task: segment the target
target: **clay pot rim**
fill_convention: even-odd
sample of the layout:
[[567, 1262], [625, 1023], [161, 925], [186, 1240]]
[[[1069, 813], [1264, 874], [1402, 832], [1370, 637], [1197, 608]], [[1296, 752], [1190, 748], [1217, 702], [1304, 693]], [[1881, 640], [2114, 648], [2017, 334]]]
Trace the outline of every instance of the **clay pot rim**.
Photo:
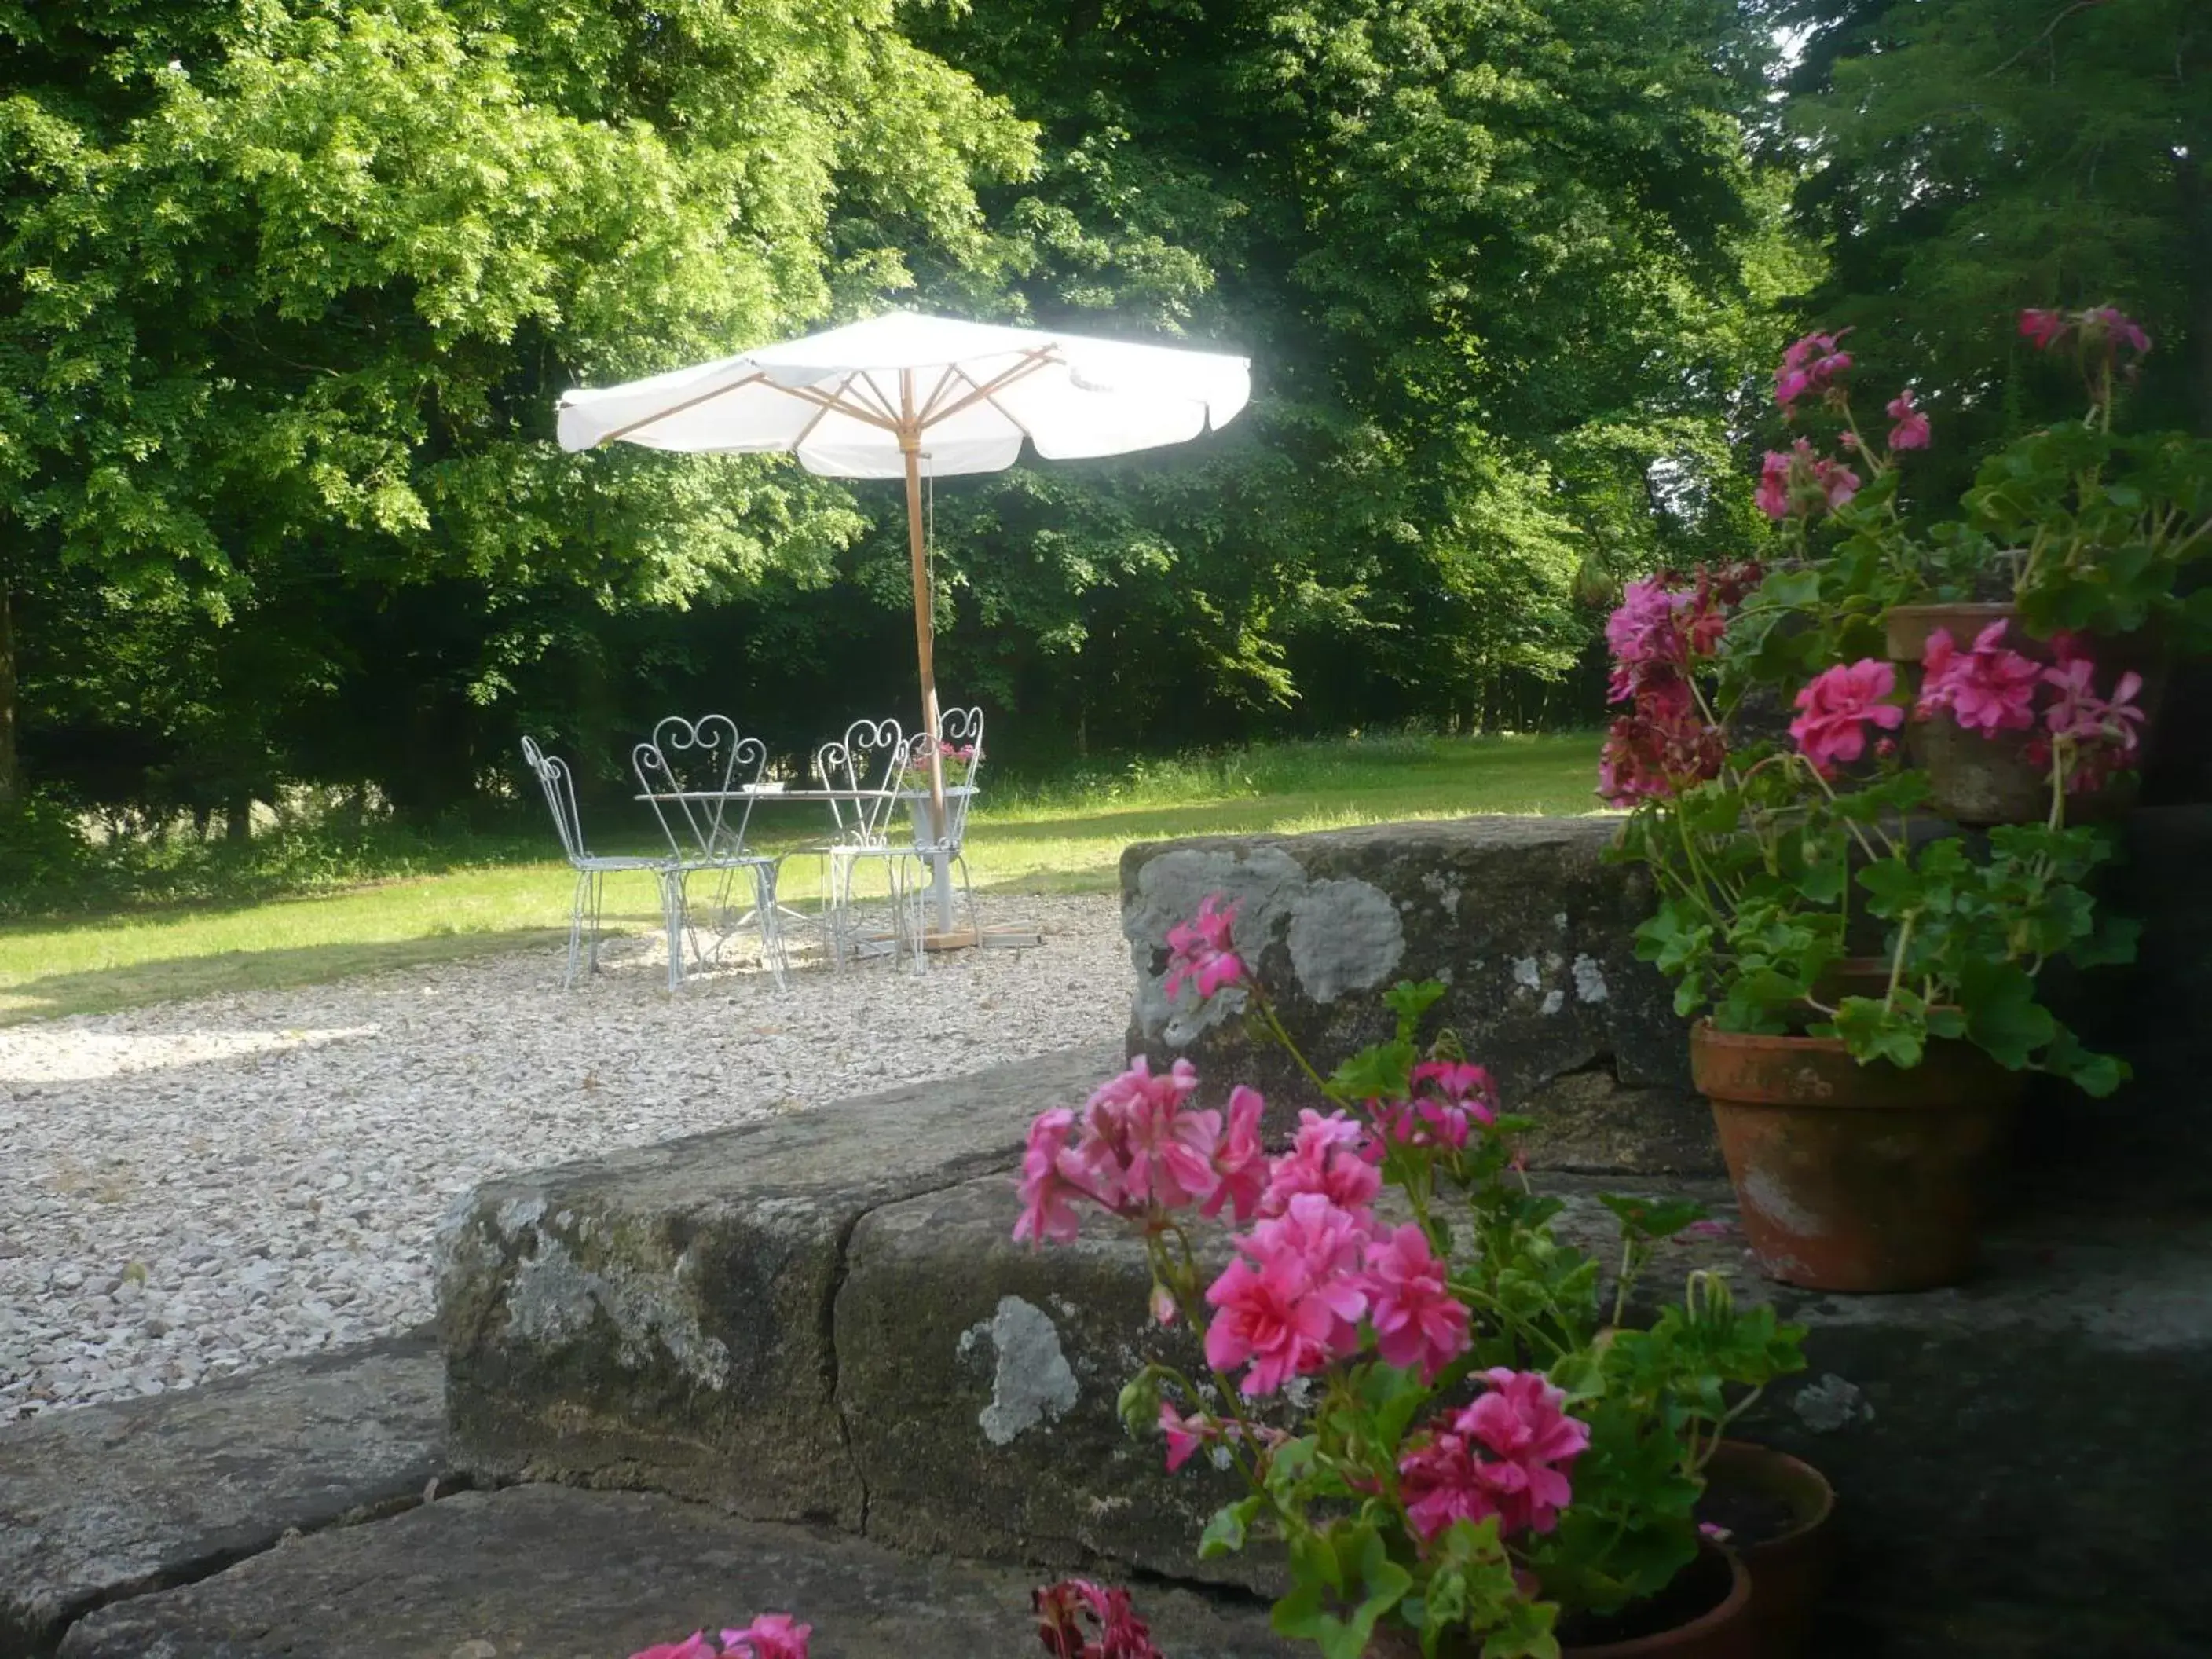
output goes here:
[[1698, 1540], [1699, 1553], [1718, 1555], [1726, 1564], [1731, 1574], [1730, 1589], [1722, 1601], [1692, 1621], [1650, 1635], [1589, 1645], [1561, 1645], [1562, 1659], [1641, 1659], [1642, 1656], [1660, 1656], [1713, 1632], [1732, 1620], [1747, 1617], [1753, 1586], [1750, 1574], [1741, 1556], [1732, 1548], [1701, 1535]]
[[1785, 1451], [1753, 1441], [1727, 1438], [1722, 1441], [1716, 1456], [1732, 1455], [1739, 1460], [1782, 1466], [1806, 1478], [1807, 1487], [1817, 1491], [1820, 1499], [1810, 1516], [1773, 1537], [1746, 1548], [1763, 1548], [1801, 1537], [1823, 1526], [1833, 1516], [1836, 1498], [1833, 1485], [1817, 1467]]

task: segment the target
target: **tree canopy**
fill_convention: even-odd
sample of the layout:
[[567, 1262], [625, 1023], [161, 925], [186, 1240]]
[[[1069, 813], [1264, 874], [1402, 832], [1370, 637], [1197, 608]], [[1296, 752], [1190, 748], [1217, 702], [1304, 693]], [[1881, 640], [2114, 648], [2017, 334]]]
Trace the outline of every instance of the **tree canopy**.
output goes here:
[[897, 304], [1249, 352], [1255, 401], [1227, 430], [1174, 451], [947, 482], [933, 498], [945, 686], [994, 705], [1000, 756], [1052, 757], [1411, 720], [1471, 724], [1598, 714], [1588, 647], [1620, 575], [1747, 546], [1753, 458], [1772, 421], [1762, 373], [1782, 341], [1812, 321], [1857, 325], [1871, 372], [1921, 383], [1956, 460], [2063, 402], [2008, 331], [2015, 306], [2116, 299], [2160, 334], [2142, 406], [2212, 420], [2212, 235], [2205, 194], [2207, 18], [2191, 0], [2033, 7], [1997, 0], [0, 0], [0, 799], [32, 787], [69, 805], [204, 816], [301, 781], [368, 788], [416, 818], [463, 808], [512, 771], [514, 737], [537, 729], [611, 774], [629, 734], [672, 708], [723, 707], [792, 752], [847, 717], [912, 701], [902, 507], [896, 490], [812, 479], [786, 462], [611, 450], [568, 457], [550, 441], [557, 393], [726, 353]]

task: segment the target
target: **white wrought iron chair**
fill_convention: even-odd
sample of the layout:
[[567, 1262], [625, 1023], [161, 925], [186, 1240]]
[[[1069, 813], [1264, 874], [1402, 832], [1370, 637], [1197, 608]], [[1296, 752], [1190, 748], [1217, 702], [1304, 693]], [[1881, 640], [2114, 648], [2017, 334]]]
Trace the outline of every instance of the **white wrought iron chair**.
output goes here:
[[905, 849], [890, 843], [887, 831], [908, 744], [897, 720], [854, 721], [842, 738], [823, 744], [815, 754], [815, 771], [826, 793], [835, 828], [831, 841], [811, 850], [823, 860], [823, 921], [833, 964], [842, 970], [860, 944], [852, 887], [856, 870], [869, 862], [878, 863], [891, 884], [894, 950], [901, 941], [902, 915], [895, 882]]
[[[745, 836], [768, 752], [761, 739], [742, 736], [727, 715], [708, 714], [693, 720], [673, 715], [663, 719], [633, 750], [633, 769], [672, 848], [677, 907], [683, 931], [701, 965], [718, 954], [724, 941], [750, 918], [758, 926], [763, 958], [781, 989], [786, 988], [787, 965], [776, 899], [777, 857], [748, 850]], [[701, 951], [689, 900], [688, 878], [698, 872], [720, 874], [713, 908], [715, 944], [713, 952]], [[745, 879], [752, 898], [749, 916], [737, 915], [730, 902], [734, 883]], [[671, 988], [681, 983], [681, 956], [671, 955]]]
[[984, 716], [980, 706], [940, 711], [938, 738], [946, 783], [944, 825], [937, 824], [928, 783], [928, 738], [917, 734], [909, 745], [903, 772], [908, 786], [904, 793], [913, 824], [912, 845], [899, 850], [915, 866], [912, 884], [895, 878], [894, 892], [911, 890], [914, 904], [912, 932], [916, 941], [925, 941], [930, 930], [928, 909], [934, 894], [936, 873], [940, 861], [958, 870], [969, 931], [980, 933], [971, 880], [964, 856], [964, 836], [969, 811], [980, 786], [980, 773], [984, 757]]
[[677, 949], [681, 901], [673, 859], [665, 857], [595, 855], [589, 851], [582, 833], [571, 769], [564, 761], [544, 753], [532, 738], [522, 738], [523, 755], [544, 793], [567, 861], [576, 872], [563, 990], [571, 988], [585, 954], [585, 919], [589, 916], [588, 970], [596, 974], [605, 875], [615, 872], [652, 872], [659, 882], [664, 919], [672, 956]]

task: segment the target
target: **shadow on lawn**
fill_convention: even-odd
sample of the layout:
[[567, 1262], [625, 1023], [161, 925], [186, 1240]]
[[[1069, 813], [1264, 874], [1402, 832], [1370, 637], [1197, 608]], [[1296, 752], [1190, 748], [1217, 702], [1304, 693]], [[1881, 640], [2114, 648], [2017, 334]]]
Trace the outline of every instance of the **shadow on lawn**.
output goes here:
[[[105, 1012], [158, 1001], [319, 983], [360, 974], [429, 964], [503, 951], [543, 949], [556, 969], [568, 935], [565, 928], [531, 928], [436, 933], [405, 939], [227, 951], [50, 975], [0, 987], [0, 1025], [71, 1014]], [[628, 931], [631, 917], [608, 915], [607, 924]]]

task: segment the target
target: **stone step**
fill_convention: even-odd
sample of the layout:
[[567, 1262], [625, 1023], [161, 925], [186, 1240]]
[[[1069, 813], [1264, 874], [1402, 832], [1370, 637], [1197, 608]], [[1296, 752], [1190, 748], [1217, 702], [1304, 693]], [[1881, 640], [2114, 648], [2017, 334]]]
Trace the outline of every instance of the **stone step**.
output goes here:
[[[1197, 1532], [1231, 1486], [1200, 1465], [1167, 1476], [1158, 1441], [1127, 1439], [1114, 1413], [1116, 1390], [1144, 1357], [1191, 1358], [1143, 1318], [1149, 1283], [1139, 1247], [1098, 1222], [1077, 1245], [1034, 1252], [1011, 1242], [1018, 1127], [1032, 1111], [1075, 1101], [1113, 1062], [1066, 1057], [489, 1188], [453, 1230], [441, 1285], [458, 1460], [487, 1480], [518, 1475], [677, 1492], [765, 1520], [823, 1519], [901, 1549], [1267, 1583], [1265, 1557], [1198, 1564]], [[1808, 1457], [1837, 1482], [1850, 1561], [1832, 1614], [1838, 1654], [1920, 1656], [2172, 1655], [2212, 1650], [2212, 1622], [2194, 1565], [2212, 1551], [2212, 1517], [2194, 1471], [2212, 1466], [2212, 1420], [2189, 1403], [2212, 1395], [2212, 1215], [2201, 1208], [2127, 1212], [2125, 1194], [2086, 1186], [2069, 1208], [2024, 1212], [1997, 1227], [1983, 1275], [1960, 1290], [1881, 1297], [1820, 1297], [1764, 1285], [1727, 1240], [1670, 1249], [1650, 1282], [1673, 1285], [1696, 1266], [1730, 1267], [1744, 1299], [1768, 1299], [1809, 1327], [1808, 1373], [1773, 1390], [1753, 1424], [1756, 1436]], [[1596, 1189], [1690, 1194], [1729, 1212], [1724, 1182], [1543, 1176], [1570, 1201], [1566, 1224], [1594, 1243], [1611, 1236]]]
[[419, 1336], [276, 1364], [200, 1388], [52, 1413], [0, 1430], [0, 1659], [32, 1659], [52, 1652], [70, 1623], [94, 1607], [205, 1577], [273, 1547], [286, 1534], [313, 1533], [414, 1504], [445, 1471], [441, 1366], [431, 1342]]
[[[384, 1521], [292, 1540], [204, 1581], [102, 1608], [72, 1627], [60, 1649], [64, 1659], [279, 1659], [342, 1655], [350, 1659], [617, 1659], [701, 1628], [745, 1624], [758, 1612], [786, 1612], [811, 1626], [814, 1659], [1014, 1659], [1040, 1651], [1029, 1611], [1036, 1573], [945, 1559], [915, 1560], [849, 1535], [813, 1528], [741, 1521], [708, 1507], [655, 1495], [528, 1486], [492, 1492], [461, 1492]], [[1300, 1650], [1271, 1635], [1262, 1606], [1148, 1584], [1135, 1590], [1137, 1613], [1174, 1659], [1286, 1659]]]

